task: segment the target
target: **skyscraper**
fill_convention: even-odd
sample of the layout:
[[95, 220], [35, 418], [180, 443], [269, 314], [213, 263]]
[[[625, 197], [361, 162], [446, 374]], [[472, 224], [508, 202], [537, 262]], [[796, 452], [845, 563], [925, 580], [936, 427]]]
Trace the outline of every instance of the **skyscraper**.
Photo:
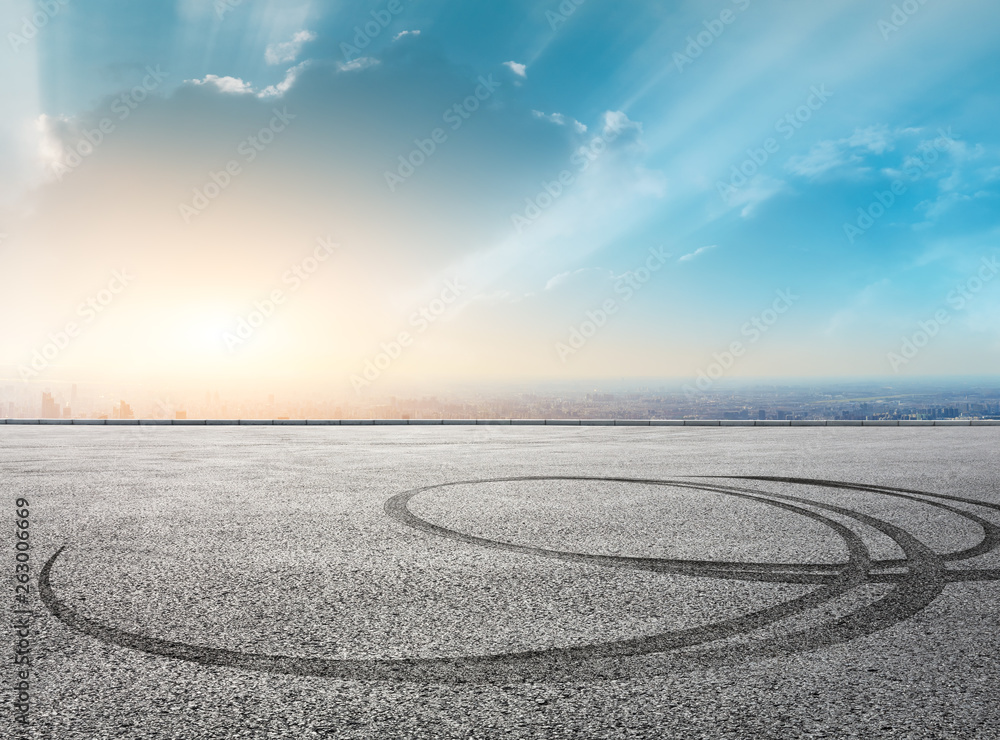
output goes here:
[[121, 400], [114, 408], [112, 418], [119, 419], [134, 419], [134, 413], [130, 405], [123, 400]]
[[41, 409], [41, 418], [59, 418], [61, 415], [60, 407], [55, 401], [52, 394], [49, 392], [42, 392]]

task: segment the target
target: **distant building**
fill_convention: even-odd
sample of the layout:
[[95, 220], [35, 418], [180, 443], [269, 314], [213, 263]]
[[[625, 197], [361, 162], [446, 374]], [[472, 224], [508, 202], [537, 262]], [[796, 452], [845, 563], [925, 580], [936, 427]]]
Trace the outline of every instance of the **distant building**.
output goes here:
[[60, 418], [61, 414], [60, 407], [55, 401], [51, 393], [47, 392], [42, 392], [41, 411], [41, 418]]
[[766, 410], [764, 409], [759, 409], [757, 418], [760, 420], [766, 420]]
[[187, 415], [186, 411], [182, 410], [180, 410], [175, 412], [175, 419], [182, 420], [183, 420], [187, 419]]
[[114, 407], [112, 418], [117, 419], [134, 419], [135, 417], [131, 406], [123, 400]]

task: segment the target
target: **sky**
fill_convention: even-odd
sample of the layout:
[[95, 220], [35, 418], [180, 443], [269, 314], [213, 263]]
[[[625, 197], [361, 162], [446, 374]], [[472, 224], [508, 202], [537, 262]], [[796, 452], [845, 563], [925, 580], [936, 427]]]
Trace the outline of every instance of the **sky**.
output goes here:
[[987, 0], [915, 0], [618, 2], [585, 0], [479, 3], [409, 0], [328, 3], [311, 0], [6, 0], [0, 14], [0, 380], [35, 384], [76, 379], [369, 394], [390, 383], [608, 378], [900, 377], [996, 374], [1000, 364], [1000, 131], [998, 5]]

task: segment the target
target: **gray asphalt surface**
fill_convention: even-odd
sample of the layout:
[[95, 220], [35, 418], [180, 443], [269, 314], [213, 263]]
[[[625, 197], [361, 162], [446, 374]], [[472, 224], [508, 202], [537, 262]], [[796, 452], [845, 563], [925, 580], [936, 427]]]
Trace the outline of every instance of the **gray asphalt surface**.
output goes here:
[[1000, 606], [1000, 428], [540, 428], [536, 427], [344, 428], [0, 427], [0, 484], [12, 516], [16, 496], [30, 501], [34, 623], [30, 737], [49, 738], [726, 738], [851, 737], [1000, 738]]

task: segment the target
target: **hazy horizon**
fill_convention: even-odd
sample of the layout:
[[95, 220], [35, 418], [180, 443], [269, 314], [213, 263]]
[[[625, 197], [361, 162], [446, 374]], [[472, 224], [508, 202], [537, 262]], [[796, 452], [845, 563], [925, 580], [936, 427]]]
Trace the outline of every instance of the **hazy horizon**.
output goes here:
[[0, 418], [127, 419], [533, 419], [545, 418], [616, 419], [884, 419], [1000, 419], [1000, 377], [972, 378], [769, 379], [745, 380], [725, 378], [711, 382], [705, 376], [692, 380], [658, 378], [565, 380], [521, 383], [457, 383], [452, 385], [383, 383], [372, 393], [287, 392], [276, 386], [267, 391], [243, 391], [234, 387], [187, 389], [94, 383], [49, 383], [43, 390], [27, 384], [0, 385]]

